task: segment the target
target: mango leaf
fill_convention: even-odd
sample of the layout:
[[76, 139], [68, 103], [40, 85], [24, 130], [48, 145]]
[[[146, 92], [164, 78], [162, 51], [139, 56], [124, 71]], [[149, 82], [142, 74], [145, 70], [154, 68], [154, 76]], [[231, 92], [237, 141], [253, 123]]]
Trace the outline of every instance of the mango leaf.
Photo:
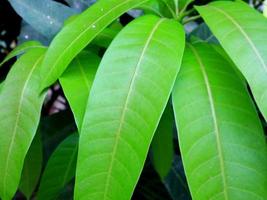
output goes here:
[[23, 43], [15, 48], [15, 49], [10, 52], [0, 64], [0, 67], [5, 63], [11, 59], [19, 55], [24, 53], [28, 50], [29, 50], [33, 48], [47, 48], [41, 45], [43, 44], [41, 44], [37, 41], [29, 41], [24, 43]]
[[41, 133], [44, 149], [44, 162], [42, 163], [46, 164], [51, 155], [61, 142], [70, 135], [74, 132], [76, 131], [76, 127], [72, 113], [70, 110], [66, 110], [58, 113], [41, 118], [40, 122], [39, 129]]
[[61, 143], [51, 156], [45, 168], [37, 195], [37, 200], [52, 200], [56, 199], [60, 192], [68, 182], [70, 182], [73, 178], [75, 174], [76, 162], [77, 158], [78, 138], [78, 134], [72, 134]]
[[152, 158], [155, 169], [163, 180], [167, 175], [171, 168], [174, 154], [173, 137], [173, 128], [174, 120], [173, 111], [171, 105], [168, 105], [165, 110], [162, 116], [159, 124], [156, 131], [151, 145], [152, 153]]
[[164, 184], [167, 189], [173, 200], [190, 200], [192, 199], [188, 188], [182, 162], [181, 157], [175, 154], [171, 169], [167, 176], [164, 179]]
[[266, 35], [267, 27], [267, 20], [259, 13], [251, 8], [243, 2], [215, 2], [209, 5], [201, 7], [197, 7], [197, 9], [223, 47], [247, 80], [260, 110], [267, 120], [267, 68], [267, 39]]
[[122, 14], [128, 10], [141, 4], [148, 0], [100, 0], [85, 11], [81, 14], [71, 23], [65, 26], [59, 34], [55, 37], [50, 46], [44, 60], [43, 67], [43, 74], [47, 74], [42, 84], [41, 89], [42, 90], [46, 88], [52, 84], [60, 77], [74, 57], [84, 48], [105, 28], [117, 18]]
[[45, 37], [44, 35], [40, 33], [36, 30], [24, 20], [22, 20], [21, 25], [20, 33], [18, 37], [18, 44], [20, 44], [31, 41], [38, 41], [44, 45], [47, 46], [49, 46], [50, 42], [51, 42], [52, 38]]
[[96, 2], [96, 0], [65, 0], [71, 7], [79, 11], [83, 11], [84, 10]]
[[40, 33], [49, 38], [53, 37], [61, 28], [62, 27], [65, 20], [70, 16], [76, 14], [75, 10], [60, 3], [50, 0], [9, 0], [10, 3], [17, 13], [29, 24]]
[[195, 37], [199, 38], [197, 39], [199, 40], [194, 39], [194, 42], [191, 43], [204, 42], [213, 43], [218, 44], [219, 43], [215, 36], [213, 34], [210, 30], [208, 26], [204, 23], [203, 23], [199, 25], [195, 30], [191, 32], [189, 36], [191, 40], [192, 37], [196, 38]]
[[185, 170], [191, 193], [193, 199], [203, 200], [212, 199], [226, 199], [233, 200], [240, 199], [244, 200], [259, 199], [267, 199], [267, 169], [266, 144], [261, 124], [254, 106], [246, 87], [229, 64], [225, 61], [223, 57], [206, 44], [198, 44], [193, 46], [189, 45], [185, 52], [181, 70], [177, 78], [176, 84], [173, 91], [173, 102], [181, 151]]
[[110, 44], [116, 35], [118, 34], [119, 30], [116, 30], [111, 28], [107, 28], [105, 29], [100, 33], [95, 38], [92, 42], [92, 44], [105, 48], [107, 48]]
[[46, 50], [39, 48], [37, 49], [32, 49], [22, 56], [20, 58], [14, 65], [8, 75], [1, 90], [0, 99], [0, 146], [1, 146], [0, 151], [0, 195], [3, 200], [11, 199], [18, 187], [25, 157], [36, 132], [39, 121], [41, 108], [44, 97], [39, 95], [40, 70], [40, 66]]
[[[177, 74], [180, 67], [181, 58], [183, 53], [185, 36], [182, 26], [174, 20], [164, 19], [152, 15], [138, 18], [121, 31], [111, 44], [103, 58], [95, 78], [90, 95], [81, 131], [76, 178], [75, 193], [75, 199], [101, 199], [105, 200], [110, 199], [130, 199], [135, 186], [144, 164], [153, 135], [166, 105]], [[165, 52], [166, 56], [162, 57], [160, 52]]]
[[42, 160], [43, 156], [41, 138], [40, 139], [40, 134], [37, 133], [32, 143], [25, 159], [19, 188], [22, 193], [28, 198], [29, 200], [33, 192], [36, 187], [41, 173], [42, 165]]
[[60, 79], [60, 83], [63, 89], [65, 95], [69, 103], [75, 117], [76, 125], [77, 123], [78, 130], [80, 130], [82, 123], [89, 95], [91, 88], [98, 66], [100, 62], [100, 58], [96, 55], [87, 51], [83, 51], [75, 58], [67, 69], [64, 73]]

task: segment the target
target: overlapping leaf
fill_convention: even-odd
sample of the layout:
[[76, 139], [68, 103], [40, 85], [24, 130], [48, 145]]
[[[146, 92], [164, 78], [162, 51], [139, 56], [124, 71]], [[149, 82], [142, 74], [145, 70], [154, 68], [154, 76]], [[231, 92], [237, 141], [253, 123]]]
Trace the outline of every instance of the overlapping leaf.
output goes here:
[[42, 49], [46, 48], [38, 42], [36, 41], [29, 41], [24, 43], [23, 43], [15, 48], [14, 50], [10, 52], [0, 64], [0, 67], [5, 63], [14, 57], [24, 53], [29, 50], [35, 48], [44, 48]]
[[68, 182], [70, 182], [73, 178], [75, 174], [76, 163], [78, 146], [78, 134], [72, 134], [66, 139], [62, 142], [51, 156], [45, 168], [41, 181], [37, 196], [37, 200], [52, 200], [56, 199], [60, 192]]
[[238, 200], [267, 199], [267, 170], [266, 143], [260, 121], [253, 103], [245, 86], [226, 60], [209, 46], [204, 44], [199, 44], [194, 46], [190, 46], [186, 49], [180, 73], [179, 73], [173, 93], [173, 101], [181, 151], [186, 174], [193, 199], [204, 200], [211, 199]]
[[43, 97], [39, 95], [40, 67], [45, 51], [45, 49], [32, 49], [18, 60], [12, 68], [7, 77], [1, 90], [0, 99], [0, 147], [0, 196], [3, 200], [7, 200], [11, 199], [17, 189], [19, 183], [25, 157], [35, 134], [38, 125]]
[[29, 0], [8, 0], [17, 13], [29, 24], [35, 29], [41, 33], [45, 36], [49, 38], [53, 37], [60, 29], [62, 27], [65, 20], [72, 15], [76, 13], [73, 9], [62, 4], [51, 0], [33, 0], [35, 1]]
[[80, 15], [71, 23], [65, 26], [59, 34], [55, 38], [52, 42], [46, 55], [44, 60], [43, 67], [43, 74], [48, 74], [42, 83], [41, 90], [47, 87], [55, 82], [65, 70], [74, 57], [84, 48], [105, 28], [117, 18], [122, 14], [128, 10], [141, 4], [148, 0], [100, 0], [97, 2]]
[[25, 159], [19, 188], [22, 193], [28, 198], [29, 200], [33, 192], [36, 187], [41, 173], [42, 165], [43, 152], [41, 140], [40, 135], [41, 134], [37, 133], [32, 143]]
[[76, 123], [79, 130], [80, 130], [82, 123], [89, 95], [96, 71], [100, 62], [100, 58], [96, 55], [87, 51], [83, 51], [75, 58], [67, 69], [64, 73], [60, 79], [61, 86], [74, 114]]
[[[184, 32], [181, 25], [173, 20], [164, 19], [160, 19], [154, 16], [145, 16], [137, 19], [122, 30], [109, 47], [99, 67], [90, 95], [81, 131], [76, 178], [75, 193], [75, 199], [101, 199], [105, 200], [110, 199], [130, 199], [135, 186], [142, 169], [152, 138], [170, 94], [175, 79], [180, 67], [180, 63], [184, 48]], [[163, 57], [161, 52], [165, 53]]]
[[197, 9], [223, 47], [246, 78], [251, 88], [257, 103], [266, 120], [267, 118], [267, 33], [267, 20], [259, 13], [251, 8], [246, 4], [242, 2], [214, 2], [214, 3], [201, 7], [197, 7]]
[[152, 152], [153, 164], [156, 170], [162, 179], [164, 179], [167, 175], [171, 168], [174, 154], [173, 139], [173, 130], [174, 120], [173, 111], [171, 105], [168, 105], [165, 110], [162, 116], [159, 124], [155, 133], [151, 146]]

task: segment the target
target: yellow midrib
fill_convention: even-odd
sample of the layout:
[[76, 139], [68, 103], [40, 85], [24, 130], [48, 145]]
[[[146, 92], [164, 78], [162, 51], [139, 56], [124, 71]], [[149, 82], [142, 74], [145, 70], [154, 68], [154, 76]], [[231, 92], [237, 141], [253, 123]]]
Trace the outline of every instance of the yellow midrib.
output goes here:
[[131, 94], [133, 90], [135, 81], [142, 62], [145, 55], [147, 49], [156, 31], [160, 25], [165, 19], [160, 19], [155, 25], [150, 34], [145, 44], [137, 63], [136, 68], [132, 77], [129, 88], [129, 91], [126, 98], [125, 103], [123, 107], [122, 113], [119, 125], [118, 130], [116, 133], [115, 143], [113, 149], [112, 153], [111, 158], [110, 166], [108, 170], [107, 177], [105, 185], [105, 189], [103, 195], [103, 199], [106, 200], [107, 198], [108, 190], [110, 183], [111, 175], [111, 171], [112, 171], [115, 158], [115, 156], [119, 142], [120, 137], [123, 125], [123, 123], [125, 119], [126, 112], [129, 102]]
[[201, 72], [202, 72], [204, 79], [205, 84], [207, 91], [210, 104], [210, 107], [215, 131], [216, 143], [218, 153], [219, 163], [220, 161], [221, 174], [223, 185], [223, 192], [225, 199], [226, 200], [230, 199], [229, 198], [228, 192], [226, 188], [227, 188], [226, 174], [225, 171], [224, 159], [221, 141], [219, 128], [218, 124], [217, 117], [214, 100], [213, 97], [211, 89], [210, 84], [207, 73], [205, 69], [205, 67], [200, 57], [195, 48], [191, 45], [189, 45], [189, 46], [196, 58], [199, 64]]

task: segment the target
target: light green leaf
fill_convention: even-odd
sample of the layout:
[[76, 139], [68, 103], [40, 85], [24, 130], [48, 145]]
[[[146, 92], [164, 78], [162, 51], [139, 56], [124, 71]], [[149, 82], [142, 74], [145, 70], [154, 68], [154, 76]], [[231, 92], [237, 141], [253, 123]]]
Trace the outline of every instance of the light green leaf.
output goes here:
[[194, 46], [189, 45], [186, 49], [180, 73], [179, 74], [173, 92], [173, 102], [176, 121], [178, 129], [179, 142], [186, 174], [193, 199], [204, 200], [210, 199], [223, 200], [254, 200], [267, 199], [267, 157], [266, 144], [261, 124], [254, 105], [245, 86], [227, 61], [219, 54], [206, 44], [198, 44]]
[[173, 111], [171, 105], [168, 105], [165, 110], [162, 116], [152, 141], [151, 146], [153, 158], [153, 162], [155, 169], [158, 173], [163, 180], [167, 175], [171, 168], [174, 154], [173, 139], [173, 128], [174, 120]]
[[36, 187], [41, 173], [42, 165], [42, 160], [43, 156], [41, 139], [39, 133], [37, 133], [32, 143], [25, 159], [19, 187], [20, 191], [28, 198], [29, 200], [33, 192]]
[[3, 200], [8, 200], [12, 198], [18, 187], [22, 170], [25, 157], [36, 132], [40, 116], [41, 107], [44, 97], [39, 95], [40, 79], [40, 66], [46, 49], [37, 49], [33, 49], [22, 56], [14, 65], [9, 73], [1, 90], [0, 99], [0, 147], [0, 195]]
[[64, 187], [68, 183], [74, 178], [75, 172], [77, 156], [78, 140], [78, 134], [72, 134], [60, 144], [51, 156], [45, 168], [37, 195], [37, 200], [52, 200], [56, 199], [60, 192]]
[[78, 162], [76, 176], [75, 199], [79, 200], [98, 199], [104, 200], [111, 199], [130, 199], [135, 186], [144, 164], [149, 147], [154, 133], [164, 109], [167, 103], [174, 81], [179, 70], [184, 47], [184, 42], [185, 38], [182, 26], [174, 20], [162, 19], [152, 15], [142, 17], [135, 20], [122, 30], [113, 41], [103, 58], [95, 78], [90, 95], [81, 131], [81, 138], [79, 146]]
[[91, 88], [98, 66], [100, 62], [100, 58], [96, 55], [87, 51], [83, 51], [75, 58], [67, 69], [64, 73], [60, 79], [60, 83], [63, 89], [65, 95], [69, 103], [75, 117], [76, 125], [77, 123], [78, 130], [80, 130], [82, 123], [89, 95]]
[[14, 50], [10, 52], [0, 64], [0, 67], [5, 63], [14, 57], [24, 53], [29, 50], [35, 48], [47, 48], [45, 47], [40, 43], [36, 41], [29, 41], [24, 43], [23, 43], [15, 48]]
[[77, 54], [84, 48], [102, 31], [117, 18], [122, 14], [130, 9], [139, 5], [147, 1], [148, 0], [99, 0], [93, 5], [75, 19], [70, 23], [63, 27], [62, 31], [55, 37], [50, 46], [44, 60], [43, 67], [43, 74], [47, 74], [43, 81], [41, 88], [42, 90], [54, 83], [60, 76], [64, 72], [68, 65]]
[[201, 7], [197, 7], [197, 9], [223, 47], [247, 80], [251, 88], [256, 101], [263, 115], [267, 120], [267, 39], [266, 35], [267, 29], [267, 20], [259, 13], [251, 8], [243, 2], [215, 2], [209, 5]]

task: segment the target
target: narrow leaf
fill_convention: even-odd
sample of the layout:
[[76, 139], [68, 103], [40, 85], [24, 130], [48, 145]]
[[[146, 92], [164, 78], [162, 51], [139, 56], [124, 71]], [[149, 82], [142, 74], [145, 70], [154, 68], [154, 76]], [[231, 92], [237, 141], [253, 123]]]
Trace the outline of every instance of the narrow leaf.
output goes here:
[[174, 120], [173, 111], [171, 105], [168, 105], [165, 110], [162, 116], [159, 124], [155, 133], [151, 146], [153, 158], [153, 163], [156, 170], [162, 179], [164, 179], [167, 175], [171, 168], [174, 154], [173, 139], [173, 128]]
[[5, 63], [14, 57], [24, 53], [33, 48], [47, 48], [45, 47], [40, 43], [36, 41], [29, 41], [27, 42], [26, 42], [18, 46], [6, 56], [4, 60], [0, 63], [0, 67]]
[[28, 198], [29, 200], [33, 192], [36, 187], [41, 173], [42, 165], [42, 160], [43, 156], [41, 138], [40, 139], [40, 134], [36, 134], [36, 135], [32, 143], [25, 159], [22, 174], [19, 188], [22, 193]]
[[[175, 79], [180, 67], [181, 58], [183, 53], [185, 36], [182, 26], [174, 20], [162, 19], [151, 15], [142, 17], [135, 20], [122, 30], [114, 40], [108, 49], [99, 67], [90, 95], [81, 131], [81, 137], [79, 148], [77, 171], [76, 175], [75, 198], [80, 200], [95, 199], [100, 199], [104, 200], [111, 199], [130, 199], [135, 186], [144, 164], [149, 147], [154, 133], [167, 102]], [[165, 52], [165, 56], [162, 56], [161, 52]]]
[[215, 2], [209, 5], [201, 7], [197, 7], [197, 9], [225, 50], [235, 63], [247, 80], [252, 90], [252, 92], [260, 109], [266, 120], [267, 118], [267, 39], [266, 35], [267, 29], [267, 20], [259, 13], [251, 8], [246, 4], [242, 2]]
[[45, 49], [33, 49], [22, 56], [15, 64], [9, 73], [1, 90], [0, 99], [0, 147], [0, 195], [3, 200], [11, 199], [18, 187], [25, 157], [35, 134], [38, 125], [43, 97], [39, 95], [40, 67], [45, 51]]
[[56, 199], [60, 192], [68, 182], [70, 182], [73, 178], [75, 174], [76, 162], [77, 158], [78, 138], [78, 134], [72, 134], [66, 139], [61, 143], [51, 156], [45, 168], [41, 181], [37, 196], [37, 200], [52, 200]]
[[82, 123], [86, 106], [91, 88], [95, 75], [98, 66], [100, 62], [100, 58], [96, 55], [87, 51], [83, 51], [75, 58], [67, 69], [64, 73], [60, 79], [61, 86], [73, 112], [78, 129], [80, 130]]
[[59, 34], [55, 38], [52, 42], [50, 47], [44, 59], [43, 68], [45, 72], [44, 74], [47, 74], [42, 84], [41, 90], [42, 90], [54, 83], [60, 76], [64, 72], [68, 65], [77, 54], [84, 48], [105, 28], [117, 18], [122, 14], [128, 10], [141, 4], [148, 0], [99, 0], [93, 5], [80, 15], [71, 23], [65, 26]]
[[206, 44], [200, 44], [187, 47], [184, 57], [181, 70], [177, 78], [173, 93], [173, 101], [176, 120], [178, 130], [179, 142], [186, 174], [193, 199], [203, 200], [212, 199], [244, 200], [261, 199], [267, 199], [267, 169], [266, 144], [261, 124], [254, 105], [245, 86], [230, 65], [225, 61], [223, 57]]

